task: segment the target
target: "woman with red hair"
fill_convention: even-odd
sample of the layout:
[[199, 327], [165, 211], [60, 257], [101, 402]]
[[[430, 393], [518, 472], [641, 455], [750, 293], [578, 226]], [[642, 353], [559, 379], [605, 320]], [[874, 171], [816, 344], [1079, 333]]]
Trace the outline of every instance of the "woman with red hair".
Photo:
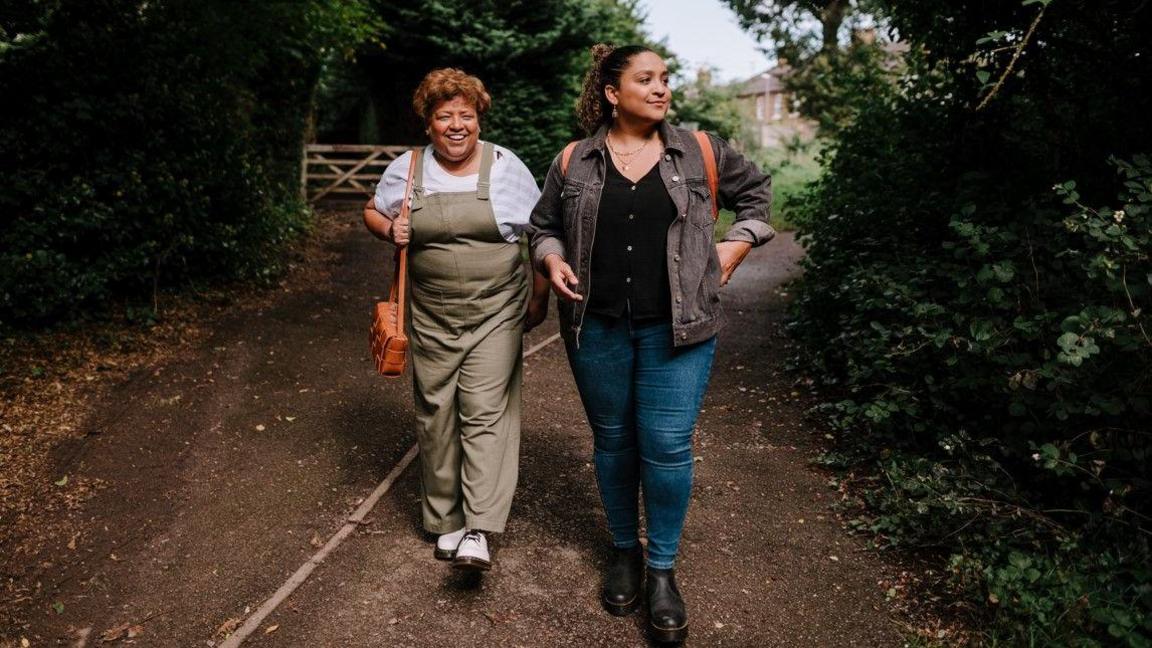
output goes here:
[[[531, 173], [510, 150], [480, 140], [481, 119], [492, 103], [480, 79], [447, 67], [429, 72], [414, 94], [413, 107], [425, 123], [430, 144], [420, 151], [405, 153], [389, 165], [363, 215], [370, 232], [398, 246], [408, 246], [410, 283], [409, 324], [423, 499], [422, 514], [424, 529], [438, 536], [434, 555], [458, 568], [484, 571], [492, 566], [487, 534], [503, 532], [518, 477], [523, 331], [540, 323], [547, 313], [548, 287], [541, 277], [534, 281], [531, 297], [518, 241], [540, 192]], [[409, 220], [398, 220], [409, 170], [415, 164]]]

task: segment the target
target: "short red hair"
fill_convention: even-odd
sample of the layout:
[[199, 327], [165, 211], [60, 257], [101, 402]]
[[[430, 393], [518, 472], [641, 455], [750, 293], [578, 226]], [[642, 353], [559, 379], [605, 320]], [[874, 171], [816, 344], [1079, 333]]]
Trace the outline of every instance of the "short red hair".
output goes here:
[[472, 105], [480, 117], [491, 107], [491, 98], [480, 79], [455, 68], [440, 68], [428, 73], [417, 88], [412, 99], [413, 110], [427, 123], [439, 105], [454, 98], [459, 97]]

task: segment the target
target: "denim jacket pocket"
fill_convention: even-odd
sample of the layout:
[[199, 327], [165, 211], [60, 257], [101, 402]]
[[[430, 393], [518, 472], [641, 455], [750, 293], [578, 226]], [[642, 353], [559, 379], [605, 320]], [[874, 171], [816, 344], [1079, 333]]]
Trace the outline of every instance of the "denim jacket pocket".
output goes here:
[[711, 234], [715, 227], [715, 220], [712, 215], [712, 199], [711, 192], [705, 181], [698, 182], [689, 181], [689, 193], [688, 220], [697, 228]]
[[561, 211], [563, 218], [565, 232], [569, 245], [576, 242], [575, 234], [578, 232], [581, 212], [581, 199], [584, 192], [584, 185], [576, 181], [566, 180], [560, 195], [561, 201]]

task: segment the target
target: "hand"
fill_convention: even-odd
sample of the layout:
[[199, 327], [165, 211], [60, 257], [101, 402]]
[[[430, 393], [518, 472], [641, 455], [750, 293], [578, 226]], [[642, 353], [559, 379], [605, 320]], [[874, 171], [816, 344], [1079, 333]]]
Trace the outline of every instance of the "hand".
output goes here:
[[725, 286], [737, 268], [742, 262], [752, 248], [751, 243], [736, 241], [724, 241], [716, 244], [716, 248], [721, 267], [721, 273], [720, 285]]
[[540, 324], [546, 319], [548, 307], [547, 293], [546, 292], [543, 300], [533, 298], [529, 300], [527, 311], [524, 323], [524, 329], [527, 333]]
[[558, 254], [549, 254], [544, 261], [545, 269], [552, 288], [560, 298], [570, 302], [582, 301], [584, 297], [570, 289], [580, 283], [569, 265]]
[[403, 219], [397, 218], [392, 221], [390, 233], [390, 238], [393, 244], [398, 248], [402, 248], [409, 244], [410, 240], [410, 223], [408, 219]]

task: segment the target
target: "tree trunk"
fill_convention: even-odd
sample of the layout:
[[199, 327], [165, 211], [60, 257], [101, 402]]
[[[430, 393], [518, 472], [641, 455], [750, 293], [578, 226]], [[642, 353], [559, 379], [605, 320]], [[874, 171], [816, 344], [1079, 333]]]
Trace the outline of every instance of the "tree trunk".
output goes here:
[[824, 5], [819, 14], [819, 19], [822, 25], [822, 50], [835, 50], [839, 48], [838, 33], [839, 29], [849, 8], [849, 0], [828, 0]]

